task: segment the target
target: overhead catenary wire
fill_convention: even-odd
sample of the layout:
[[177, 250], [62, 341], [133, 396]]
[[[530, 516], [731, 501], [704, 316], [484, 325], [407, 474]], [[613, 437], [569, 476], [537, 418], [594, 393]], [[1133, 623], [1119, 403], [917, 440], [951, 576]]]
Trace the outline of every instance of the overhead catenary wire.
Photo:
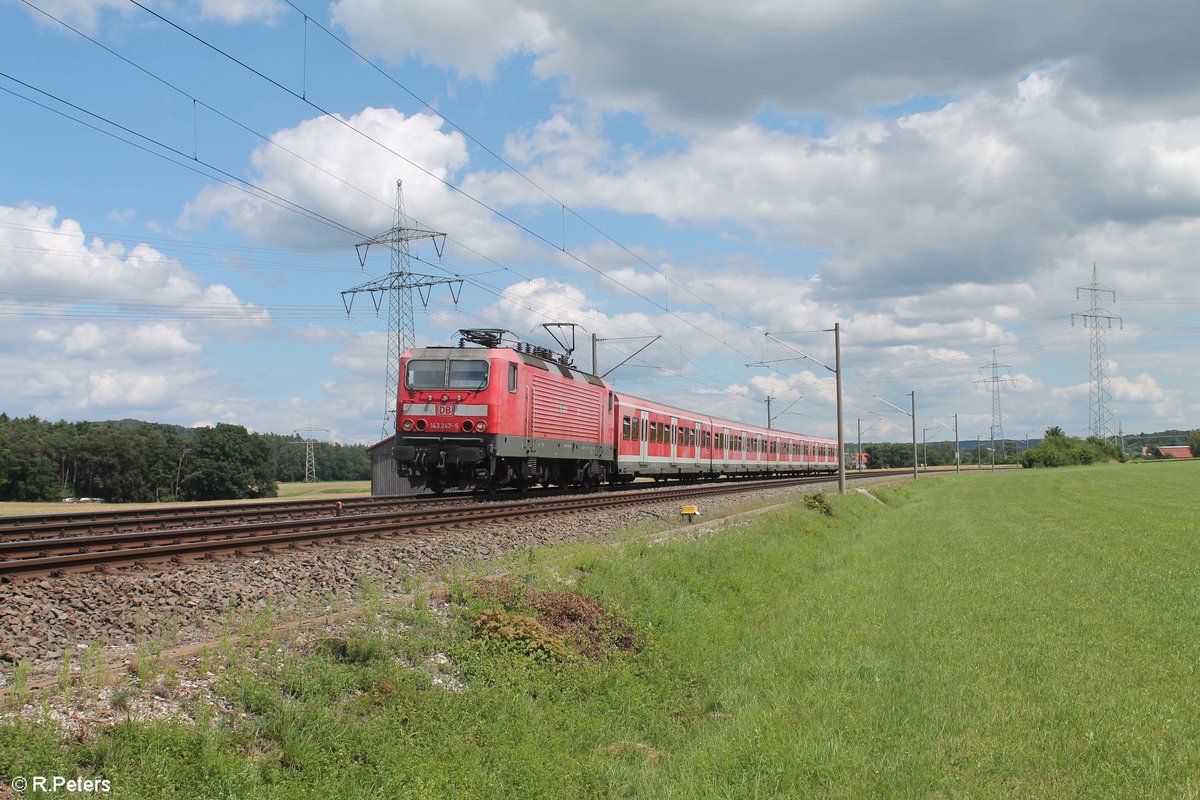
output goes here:
[[[311, 107], [380, 146], [421, 171], [455, 191], [482, 205], [490, 211], [512, 223], [523, 230], [549, 244], [553, 243], [520, 223], [510, 218], [433, 173], [379, 142], [375, 139], [359, 130], [345, 120], [323, 109], [291, 90], [257, 70], [213, 45], [182, 27], [151, 10], [139, 3], [133, 3], [180, 31], [244, 68], [264, 79], [274, 86], [301, 100]], [[241, 123], [229, 115], [202, 101], [179, 87], [117, 52], [77, 29], [65, 23], [26, 0], [21, 0], [27, 5], [38, 10], [46, 16], [63, 25], [84, 38], [100, 47], [115, 57], [153, 78], [171, 89], [192, 100], [194, 104], [198, 102], [205, 107], [244, 130], [249, 132], [271, 145], [277, 147], [304, 162], [378, 202], [383, 203], [373, 196], [308, 160], [291, 150], [280, 145], [271, 138], [264, 135]], [[694, 329], [708, 336], [719, 343], [736, 350], [725, 338], [714, 336], [706, 327], [697, 324], [675, 312], [670, 311], [666, 306], [658, 303], [651, 298], [621, 283], [577, 254], [565, 251], [566, 256], [581, 264], [615, 285], [622, 290], [630, 292]], [[488, 258], [460, 242], [455, 242], [460, 246], [480, 257]], [[521, 274], [514, 270], [504, 267], [516, 274]], [[728, 319], [732, 316], [721, 312]], [[217, 169], [214, 165], [206, 165], [213, 169]], [[235, 176], [235, 180], [247, 182]], [[552, 291], [557, 291], [550, 287], [546, 287]], [[521, 276], [528, 281], [528, 276]], [[493, 260], [487, 259], [493, 263], [498, 263]], [[354, 235], [362, 235], [356, 231]], [[693, 354], [689, 354], [693, 358], [697, 357]], [[664, 274], [664, 278], [670, 278]], [[709, 306], [715, 308], [709, 302]]]
[[545, 244], [561, 252], [568, 258], [594, 272], [601, 277], [678, 320], [699, 333], [749, 358], [749, 355], [701, 326], [695, 324], [644, 294], [622, 283], [577, 254], [556, 246], [552, 240], [430, 170], [356, 127], [338, 115], [331, 112], [181, 25], [145, 5], [138, 0], [128, 0], [132, 4], [205, 47], [215, 52], [315, 110], [321, 114], [395, 156], [405, 163], [456, 193]]
[[[898, 371], [889, 372], [883, 371], [877, 373], [877, 377], [884, 378], [901, 376], [905, 374], [904, 369], [913, 370], [927, 370], [923, 372], [917, 371], [916, 374], [935, 376], [941, 374], [952, 374], [955, 367], [953, 362], [940, 363], [935, 360], [922, 367], [918, 365], [909, 365]], [[1053, 341], [1044, 341], [1036, 348], [1021, 347], [1020, 353], [1024, 354], [1055, 349], [1066, 344]], [[925, 348], [939, 341], [949, 341], [953, 334], [948, 333], [943, 337], [938, 337], [928, 340], [924, 339], [910, 342], [900, 346], [910, 346], [916, 348]], [[1182, 327], [1172, 329], [1157, 329], [1152, 332], [1160, 332], [1166, 335], [1191, 335], [1198, 329]], [[982, 339], [988, 334], [982, 334], [978, 338]], [[1027, 341], [1039, 341], [1037, 337]], [[1172, 302], [1163, 300], [1164, 303]], [[956, 341], [962, 342], [961, 338]]]
[[[0, 85], [0, 90], [151, 154], [222, 183], [341, 231], [358, 236], [366, 236], [352, 228], [271, 192], [247, 179], [241, 178], [201, 159], [192, 157], [161, 141], [136, 131], [4, 72], [0, 70], [0, 76], [41, 95], [130, 135], [161, 148], [166, 152], [159, 152], [78, 118]], [[189, 161], [203, 166], [219, 174], [215, 175], [206, 173], [188, 163]], [[185, 160], [179, 161], [169, 156], [173, 155]]]
[[[716, 306], [708, 299], [695, 292], [692, 287], [675, 279], [656, 267], [635, 251], [582, 215], [505, 158], [397, 79], [345, 40], [311, 17], [292, 0], [283, 1], [303, 16], [307, 27], [310, 22], [335, 41], [430, 112], [436, 115], [509, 170], [536, 189], [554, 204], [559, 206], [564, 216], [568, 213], [649, 269], [658, 274], [705, 305], [735, 321], [747, 330], [753, 330], [753, 326], [747, 324]], [[559, 249], [566, 251], [565, 240]]]

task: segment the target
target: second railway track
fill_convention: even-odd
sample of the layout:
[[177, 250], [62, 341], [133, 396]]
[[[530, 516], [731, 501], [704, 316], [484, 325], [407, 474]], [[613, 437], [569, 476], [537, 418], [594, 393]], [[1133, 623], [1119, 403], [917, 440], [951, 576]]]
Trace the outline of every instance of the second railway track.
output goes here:
[[[247, 549], [269, 549], [334, 540], [349, 540], [425, 532], [440, 528], [611, 507], [726, 494], [766, 487], [781, 488], [829, 481], [827, 475], [749, 483], [724, 483], [681, 486], [649, 492], [639, 490], [506, 501], [445, 507], [412, 508], [411, 497], [404, 510], [362, 512], [364, 505], [341, 516], [309, 516], [226, 525], [146, 530], [114, 530], [98, 533], [0, 540], [0, 580], [9, 580], [23, 576], [154, 561], [172, 560]], [[331, 501], [321, 501], [329, 509]]]

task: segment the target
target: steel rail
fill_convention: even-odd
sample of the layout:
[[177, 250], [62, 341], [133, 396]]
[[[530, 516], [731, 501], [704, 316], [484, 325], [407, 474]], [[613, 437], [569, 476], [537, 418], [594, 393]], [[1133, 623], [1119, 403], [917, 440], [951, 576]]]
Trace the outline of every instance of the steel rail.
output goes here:
[[[39, 535], [46, 539], [68, 534], [153, 530], [174, 530], [222, 520], [238, 520], [244, 522], [282, 518], [297, 519], [323, 514], [334, 515], [338, 501], [343, 502], [343, 515], [367, 511], [461, 502], [500, 501], [516, 491], [503, 490], [498, 493], [457, 493], [438, 495], [366, 497], [335, 497], [313, 500], [210, 504], [162, 509], [158, 508], [100, 512], [65, 513], [0, 517], [0, 541], [15, 540]], [[609, 492], [662, 490], [663, 483], [650, 483], [607, 486], [603, 490]], [[739, 483], [787, 480], [787, 478], [722, 479], [721, 483]], [[555, 496], [573, 490], [557, 487], [536, 492], [540, 496]]]
[[[790, 479], [776, 479], [755, 484], [694, 485], [649, 493], [634, 491], [502, 502], [491, 504], [399, 512], [273, 521], [264, 523], [146, 532], [112, 533], [0, 543], [0, 553], [8, 557], [0, 563], [0, 579], [27, 573], [137, 562], [147, 560], [251, 548], [265, 548], [338, 538], [354, 539], [483, 522], [503, 521], [508, 519], [723, 494], [766, 488], [782, 488], [830, 480], [825, 476]], [[48, 555], [48, 549], [67, 548], [78, 552]], [[149, 544], [162, 539], [173, 540], [166, 544]], [[123, 546], [142, 542], [141, 546]]]

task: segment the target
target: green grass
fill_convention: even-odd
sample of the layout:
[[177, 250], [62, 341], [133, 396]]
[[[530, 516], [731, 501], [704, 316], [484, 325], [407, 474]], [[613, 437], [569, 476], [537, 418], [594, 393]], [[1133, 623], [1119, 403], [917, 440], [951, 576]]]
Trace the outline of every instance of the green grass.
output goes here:
[[[227, 674], [223, 691], [249, 715], [208, 728], [123, 723], [90, 744], [59, 745], [44, 727], [0, 727], [0, 775], [81, 774], [110, 778], [115, 797], [166, 798], [642, 797], [649, 798], [843, 797], [1194, 797], [1200, 789], [1200, 543], [1195, 535], [1195, 489], [1200, 467], [1183, 463], [1166, 470], [1136, 466], [1028, 471], [924, 479], [882, 492], [886, 507], [860, 496], [832, 499], [833, 517], [800, 505], [725, 533], [655, 545], [628, 543], [619, 549], [574, 545], [523, 555], [520, 568], [551, 588], [553, 575], [577, 574], [581, 586], [635, 622], [644, 649], [602, 661], [532, 662], [513, 651], [469, 637], [477, 601], [446, 628], [424, 610], [392, 610], [344, 640], [254, 671], [236, 667]], [[451, 654], [468, 691], [448, 693], [402, 663], [437, 650]]]
[[281, 499], [318, 499], [329, 496], [370, 496], [370, 480], [367, 481], [352, 481], [304, 482], [282, 482], [277, 484], [278, 492], [277, 497]]

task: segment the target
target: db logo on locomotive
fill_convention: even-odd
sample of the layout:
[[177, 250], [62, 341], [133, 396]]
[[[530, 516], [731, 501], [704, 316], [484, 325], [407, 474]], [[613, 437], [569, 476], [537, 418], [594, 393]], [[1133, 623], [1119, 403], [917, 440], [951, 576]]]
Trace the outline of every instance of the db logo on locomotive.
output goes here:
[[455, 412], [455, 406], [452, 404], [436, 404], [436, 416], [454, 416]]

